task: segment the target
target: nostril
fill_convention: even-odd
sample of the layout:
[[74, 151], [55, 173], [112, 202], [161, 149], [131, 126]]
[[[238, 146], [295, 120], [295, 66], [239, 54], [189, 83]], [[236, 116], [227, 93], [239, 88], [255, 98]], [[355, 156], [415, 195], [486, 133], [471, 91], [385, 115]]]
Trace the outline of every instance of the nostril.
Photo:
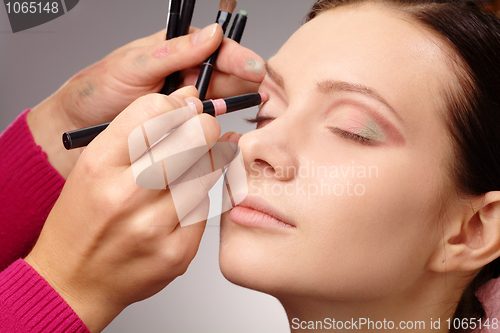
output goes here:
[[261, 159], [257, 159], [254, 161], [254, 165], [255, 163], [257, 167], [271, 167], [269, 168], [273, 169], [270, 165], [270, 164], [265, 161]]
[[264, 172], [264, 173], [269, 175], [274, 173], [274, 168], [267, 162], [261, 159], [255, 159], [250, 165], [250, 172], [252, 172], [256, 173], [260, 175]]

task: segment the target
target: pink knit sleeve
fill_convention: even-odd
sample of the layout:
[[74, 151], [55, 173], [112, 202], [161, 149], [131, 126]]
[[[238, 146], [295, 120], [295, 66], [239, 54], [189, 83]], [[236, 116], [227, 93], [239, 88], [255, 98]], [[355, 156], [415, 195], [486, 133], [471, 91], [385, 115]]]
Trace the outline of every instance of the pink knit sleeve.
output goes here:
[[21, 259], [19, 259], [0, 274], [0, 325], [2, 333], [41, 333], [49, 332], [60, 333], [64, 332], [79, 333], [89, 333], [88, 329], [75, 313], [69, 306], [34, 269]]
[[485, 310], [486, 314], [485, 320], [488, 320], [488, 326], [483, 329], [480, 333], [496, 333], [500, 332], [500, 278], [496, 278], [489, 281], [476, 292], [476, 295], [482, 304]]
[[89, 332], [85, 325], [64, 300], [32, 267], [20, 259], [28, 254], [36, 242], [47, 217], [59, 195], [64, 184], [64, 178], [49, 164], [46, 154], [35, 143], [26, 121], [27, 110], [16, 119], [0, 136], [0, 306], [0, 329], [1, 333], [46, 332], [67, 332], [74, 333]]
[[16, 260], [26, 256], [34, 245], [49, 213], [60, 193], [64, 184], [64, 180], [48, 161], [46, 153], [42, 151], [40, 146], [36, 145], [26, 121], [27, 110], [20, 115], [0, 136], [0, 272]]

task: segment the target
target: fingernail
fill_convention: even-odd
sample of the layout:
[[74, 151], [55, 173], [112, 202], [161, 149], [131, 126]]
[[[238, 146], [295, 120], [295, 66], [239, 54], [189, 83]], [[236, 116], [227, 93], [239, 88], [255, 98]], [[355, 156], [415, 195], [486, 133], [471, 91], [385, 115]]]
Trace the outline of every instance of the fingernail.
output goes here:
[[248, 71], [256, 73], [262, 73], [265, 67], [263, 62], [259, 60], [255, 59], [251, 59], [246, 61], [246, 68], [244, 68]]
[[194, 97], [189, 97], [185, 99], [185, 101], [190, 109], [194, 111], [197, 115], [197, 106], [196, 101], [197, 103], [198, 99]]
[[192, 37], [192, 43], [195, 45], [199, 45], [203, 43], [211, 38], [215, 35], [217, 28], [217, 24], [212, 24], [195, 33]]
[[237, 145], [239, 140], [242, 136], [242, 134], [240, 133], [235, 132], [229, 137], [228, 141]]

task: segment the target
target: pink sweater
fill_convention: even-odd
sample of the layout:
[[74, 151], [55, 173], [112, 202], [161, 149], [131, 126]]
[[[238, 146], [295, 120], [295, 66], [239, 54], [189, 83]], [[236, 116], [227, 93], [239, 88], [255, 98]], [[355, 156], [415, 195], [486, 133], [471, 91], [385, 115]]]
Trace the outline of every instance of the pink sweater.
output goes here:
[[0, 137], [0, 268], [0, 329], [1, 333], [46, 332], [68, 332], [89, 333], [88, 329], [76, 314], [58, 294], [34, 269], [21, 259], [29, 253], [38, 238], [44, 223], [64, 184], [64, 180], [56, 170], [48, 163], [46, 154], [35, 143], [26, 121], [27, 109]]

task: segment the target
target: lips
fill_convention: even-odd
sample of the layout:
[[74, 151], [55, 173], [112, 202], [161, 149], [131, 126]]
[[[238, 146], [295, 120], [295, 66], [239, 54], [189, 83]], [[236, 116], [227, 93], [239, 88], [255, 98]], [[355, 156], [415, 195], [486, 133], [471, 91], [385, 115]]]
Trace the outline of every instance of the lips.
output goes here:
[[229, 214], [229, 219], [236, 223], [247, 227], [260, 228], [296, 228], [296, 225], [281, 212], [259, 197], [246, 197], [240, 204], [233, 208]]

